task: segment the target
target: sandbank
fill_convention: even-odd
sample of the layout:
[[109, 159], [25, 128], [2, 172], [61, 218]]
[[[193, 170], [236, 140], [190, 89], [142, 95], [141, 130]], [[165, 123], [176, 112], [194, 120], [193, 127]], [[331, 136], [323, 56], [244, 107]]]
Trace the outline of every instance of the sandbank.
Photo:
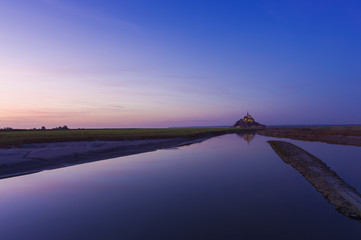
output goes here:
[[267, 141], [285, 163], [289, 164], [304, 176], [306, 180], [312, 184], [318, 192], [320, 192], [326, 200], [333, 205], [337, 211], [351, 218], [359, 220], [361, 219], [361, 194], [355, 189], [338, 176], [336, 172], [330, 169], [324, 162], [302, 149], [290, 143], [282, 141]]
[[298, 140], [311, 141], [323, 142], [331, 144], [351, 145], [356, 146], [361, 146], [361, 126], [338, 126], [334, 127], [270, 127], [265, 130], [258, 131], [257, 134], [265, 136], [281, 138], [286, 138]]
[[7, 178], [47, 170], [70, 166], [83, 163], [107, 159], [152, 151], [164, 148], [170, 148], [202, 141], [207, 138], [190, 139], [188, 138], [170, 138], [168, 139], [155, 139], [141, 140], [119, 141], [87, 141], [65, 142], [43, 143], [24, 144], [20, 147], [15, 147], [8, 149], [0, 149], [0, 178]]

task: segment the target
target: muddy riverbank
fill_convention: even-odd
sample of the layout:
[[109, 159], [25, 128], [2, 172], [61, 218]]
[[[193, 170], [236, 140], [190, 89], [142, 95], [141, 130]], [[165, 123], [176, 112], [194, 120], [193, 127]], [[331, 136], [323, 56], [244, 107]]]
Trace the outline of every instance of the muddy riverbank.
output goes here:
[[277, 128], [271, 127], [265, 130], [261, 130], [257, 132], [257, 134], [270, 137], [287, 138], [296, 140], [313, 141], [324, 142], [332, 144], [352, 145], [357, 146], [361, 146], [361, 126], [348, 126], [346, 127], [281, 127]]
[[361, 194], [357, 192], [357, 190], [351, 186], [342, 179], [322, 161], [304, 150], [290, 143], [282, 141], [267, 141], [285, 163], [289, 164], [304, 176], [306, 180], [312, 184], [318, 192], [320, 192], [326, 200], [328, 200], [330, 204], [334, 205], [336, 210], [346, 216], [360, 220], [361, 218]]

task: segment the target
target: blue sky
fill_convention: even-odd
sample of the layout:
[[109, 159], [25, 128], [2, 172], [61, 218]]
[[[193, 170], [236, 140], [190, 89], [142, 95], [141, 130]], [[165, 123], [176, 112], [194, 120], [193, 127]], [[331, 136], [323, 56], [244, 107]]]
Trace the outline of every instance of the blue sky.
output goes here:
[[200, 125], [231, 125], [248, 111], [259, 121], [266, 124], [340, 124], [361, 123], [361, 67], [361, 2], [357, 1], [152, 1], [6, 0], [0, 2], [0, 76], [2, 87], [0, 91], [0, 109], [0, 126], [29, 127], [67, 125], [71, 127], [158, 127]]

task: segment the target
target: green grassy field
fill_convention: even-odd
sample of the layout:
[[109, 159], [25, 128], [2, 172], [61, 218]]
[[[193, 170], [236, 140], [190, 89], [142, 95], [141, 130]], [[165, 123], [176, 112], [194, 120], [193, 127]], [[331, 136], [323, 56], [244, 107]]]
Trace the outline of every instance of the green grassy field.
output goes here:
[[246, 131], [241, 129], [227, 128], [174, 128], [176, 129], [168, 128], [162, 128], [158, 129], [95, 129], [73, 130], [61, 130], [31, 131], [33, 130], [22, 131], [0, 132], [0, 148], [6, 148], [14, 146], [21, 146], [22, 144], [33, 143], [59, 142], [74, 141], [110, 140], [130, 140], [172, 138], [195, 138], [205, 136], [211, 136], [224, 134], [228, 133]]

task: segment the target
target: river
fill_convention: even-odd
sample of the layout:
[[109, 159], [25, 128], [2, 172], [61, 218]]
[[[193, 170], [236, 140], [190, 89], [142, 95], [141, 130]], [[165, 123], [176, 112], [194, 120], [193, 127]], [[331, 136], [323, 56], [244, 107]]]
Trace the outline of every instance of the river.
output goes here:
[[[265, 141], [276, 138], [260, 136], [230, 134], [212, 138], [203, 142], [173, 149], [167, 149], [95, 162], [0, 180], [0, 233], [1, 239], [136, 239], [349, 239], [361, 239], [361, 223], [337, 212], [310, 183], [305, 180], [302, 175], [289, 165], [284, 163]], [[361, 192], [361, 147], [334, 145], [324, 143], [286, 140], [293, 143], [319, 158], [338, 174], [342, 179]]]

